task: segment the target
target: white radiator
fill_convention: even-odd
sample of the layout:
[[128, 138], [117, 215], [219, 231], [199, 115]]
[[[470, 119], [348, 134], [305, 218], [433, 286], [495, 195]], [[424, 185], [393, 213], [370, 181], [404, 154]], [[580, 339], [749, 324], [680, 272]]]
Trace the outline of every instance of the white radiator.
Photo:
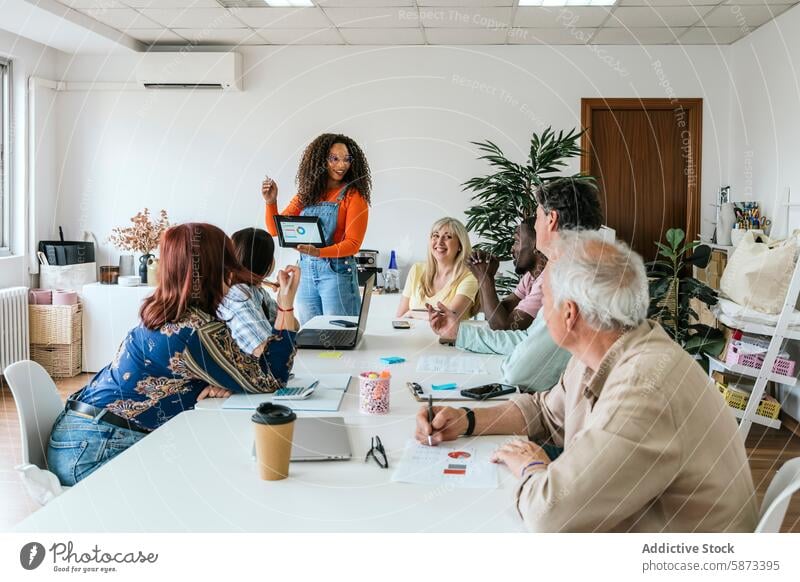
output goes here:
[[28, 289], [24, 287], [14, 287], [10, 288], [0, 289], [0, 375], [7, 366], [18, 361], [29, 359], [29, 332], [28, 309]]

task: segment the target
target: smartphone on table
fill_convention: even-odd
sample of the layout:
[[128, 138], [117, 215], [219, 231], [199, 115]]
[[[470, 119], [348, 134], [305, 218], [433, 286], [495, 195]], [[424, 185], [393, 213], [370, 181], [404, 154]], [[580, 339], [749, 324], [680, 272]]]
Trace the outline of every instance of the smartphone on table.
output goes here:
[[346, 320], [331, 320], [329, 324], [334, 325], [341, 327], [350, 328], [354, 328], [358, 326], [357, 322]]
[[497, 383], [493, 383], [477, 387], [462, 390], [461, 393], [462, 396], [479, 400], [486, 400], [492, 398], [517, 392], [517, 387], [512, 385], [508, 385]]
[[411, 326], [410, 322], [402, 320], [395, 320], [397, 321], [392, 321], [392, 327], [395, 329], [409, 329], [412, 327]]

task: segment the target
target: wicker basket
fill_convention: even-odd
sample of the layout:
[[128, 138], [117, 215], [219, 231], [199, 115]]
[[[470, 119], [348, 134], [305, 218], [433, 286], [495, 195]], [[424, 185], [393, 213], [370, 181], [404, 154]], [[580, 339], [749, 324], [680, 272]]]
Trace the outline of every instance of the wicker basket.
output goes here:
[[68, 344], [52, 344], [48, 345], [36, 344], [31, 344], [31, 359], [43, 366], [53, 378], [62, 378], [73, 377], [77, 375], [81, 372], [81, 339]]
[[79, 303], [75, 305], [29, 305], [29, 317], [30, 343], [37, 345], [59, 344], [64, 345], [82, 341], [82, 307]]
[[[717, 386], [722, 394], [727, 404], [731, 407], [743, 411], [745, 410], [750, 396], [728, 388], [717, 382]], [[772, 419], [777, 419], [779, 415], [781, 407], [779, 402], [769, 395], [764, 396], [757, 409], [757, 415]]]

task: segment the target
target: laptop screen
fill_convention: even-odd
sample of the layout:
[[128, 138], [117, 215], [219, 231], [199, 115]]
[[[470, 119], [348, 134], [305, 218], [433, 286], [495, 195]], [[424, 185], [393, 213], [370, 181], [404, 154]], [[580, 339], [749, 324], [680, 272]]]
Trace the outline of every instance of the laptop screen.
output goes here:
[[367, 322], [370, 302], [375, 281], [376, 276], [373, 272], [365, 283], [363, 292], [359, 317], [357, 338], [356, 342], [358, 343], [363, 335]]

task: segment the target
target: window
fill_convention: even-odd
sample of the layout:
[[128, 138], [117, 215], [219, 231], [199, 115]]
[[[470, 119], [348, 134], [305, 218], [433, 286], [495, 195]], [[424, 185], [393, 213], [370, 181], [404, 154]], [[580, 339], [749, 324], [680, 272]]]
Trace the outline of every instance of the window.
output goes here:
[[11, 84], [10, 80], [11, 70], [11, 62], [0, 58], [0, 256], [10, 254], [10, 214], [11, 182], [11, 162], [10, 158], [11, 140]]

